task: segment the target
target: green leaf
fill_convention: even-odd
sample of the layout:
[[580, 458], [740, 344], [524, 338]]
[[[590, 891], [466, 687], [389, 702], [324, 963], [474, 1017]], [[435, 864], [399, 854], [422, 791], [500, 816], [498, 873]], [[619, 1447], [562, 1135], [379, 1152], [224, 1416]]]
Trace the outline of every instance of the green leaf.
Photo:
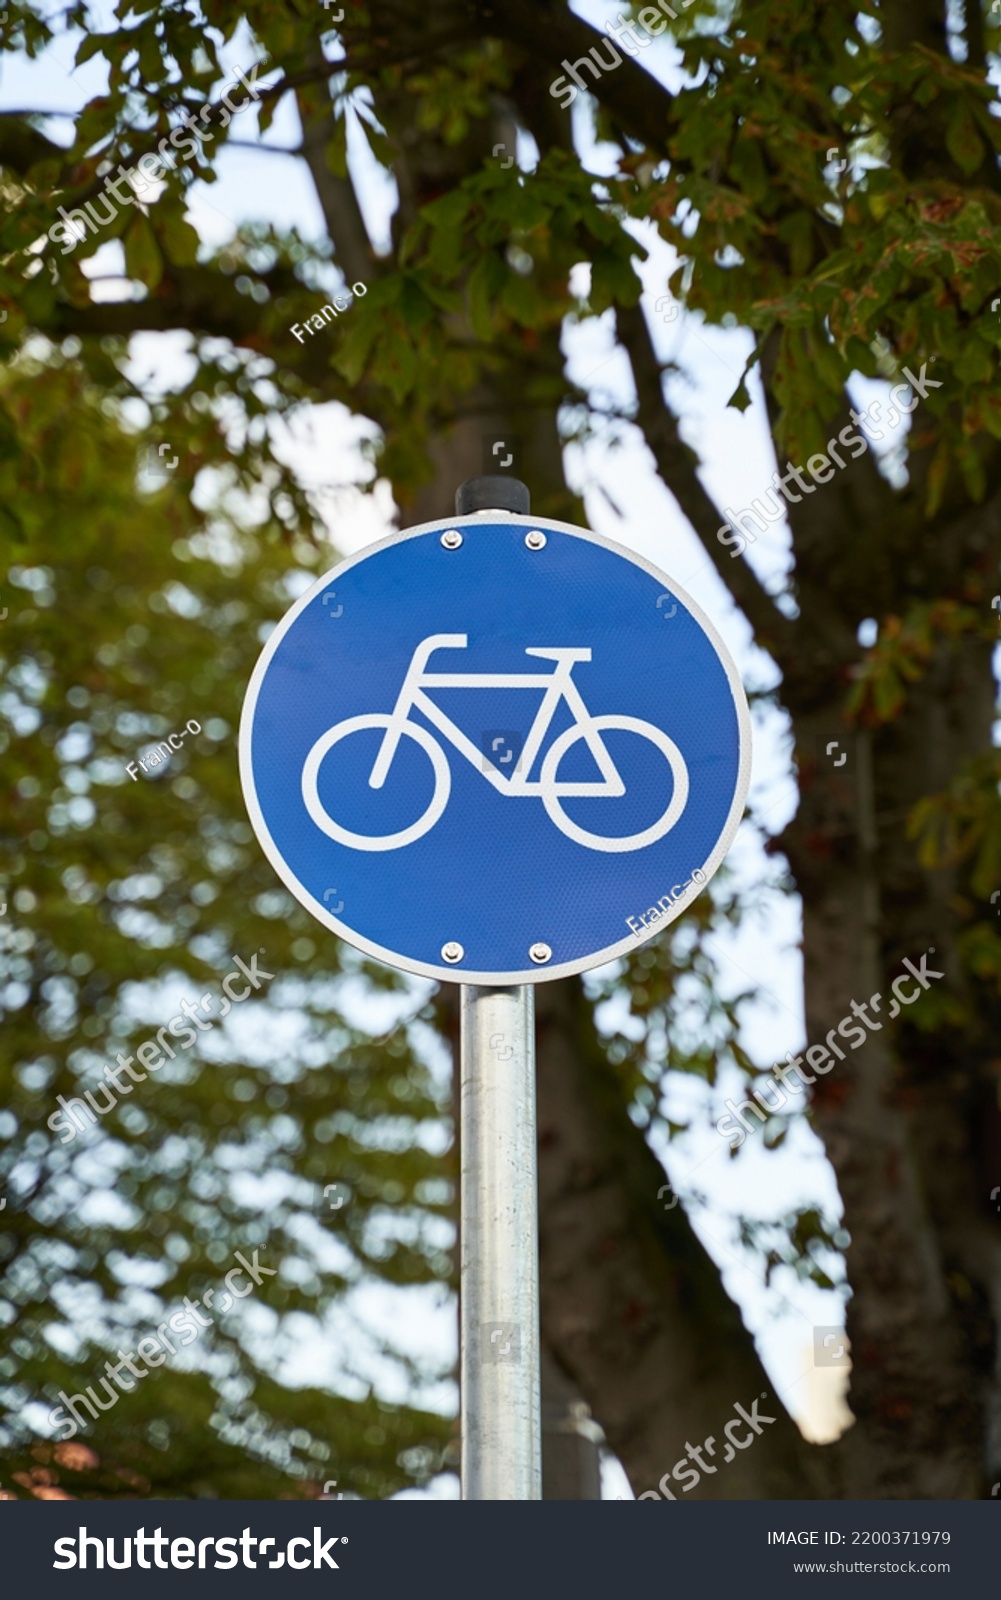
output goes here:
[[392, 338], [384, 337], [376, 348], [371, 366], [371, 375], [375, 382], [384, 383], [397, 403], [402, 403], [414, 388], [419, 371], [416, 350], [400, 324]]
[[985, 430], [995, 438], [1001, 440], [1001, 398], [991, 393], [981, 398], [978, 410], [978, 420]]
[[14, 539], [18, 544], [23, 544], [27, 536], [25, 527], [17, 511], [10, 505], [0, 499], [0, 537], [4, 536]]
[[76, 52], [74, 64], [78, 67], [91, 59], [96, 55], [103, 52], [107, 36], [100, 33], [88, 33], [84, 37]]
[[998, 365], [996, 349], [975, 335], [968, 339], [959, 355], [953, 359], [951, 365], [952, 375], [963, 383], [972, 387], [979, 383], [989, 384], [995, 379]]
[[533, 276], [508, 271], [501, 296], [502, 307], [523, 327], [536, 328], [543, 325], [548, 302]]
[[468, 290], [471, 322], [476, 338], [487, 344], [493, 336], [497, 302], [506, 274], [505, 266], [496, 254], [491, 252], [482, 256], [471, 271], [468, 281]]
[[975, 172], [982, 164], [986, 153], [986, 149], [973, 117], [965, 99], [958, 97], [946, 130], [946, 146], [953, 159], [963, 172], [969, 175]]
[[150, 290], [155, 289], [162, 278], [163, 260], [155, 235], [149, 221], [138, 213], [124, 235], [126, 269], [129, 276], [143, 283]]
[[364, 373], [372, 347], [380, 328], [380, 320], [368, 308], [368, 314], [351, 320], [335, 351], [331, 364], [346, 380], [353, 387], [359, 384]]
[[951, 457], [951, 452], [948, 439], [943, 437], [939, 442], [928, 471], [926, 486], [926, 517], [934, 517], [941, 506], [948, 480]]
[[742, 376], [738, 385], [727, 401], [727, 406], [736, 409], [740, 412], [745, 412], [751, 403], [751, 398], [746, 385], [746, 378]]
[[162, 204], [158, 209], [164, 213], [162, 220], [162, 235], [170, 260], [175, 264], [181, 266], [193, 265], [197, 262], [199, 243], [199, 235], [195, 229], [176, 208], [170, 208], [165, 211]]

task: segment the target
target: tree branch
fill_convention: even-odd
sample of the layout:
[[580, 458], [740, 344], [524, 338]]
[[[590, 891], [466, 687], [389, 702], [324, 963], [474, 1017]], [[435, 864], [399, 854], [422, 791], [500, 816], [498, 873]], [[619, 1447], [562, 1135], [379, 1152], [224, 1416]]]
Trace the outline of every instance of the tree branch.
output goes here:
[[21, 119], [45, 113], [8, 111], [0, 113], [0, 167], [8, 167], [22, 176], [34, 166], [44, 161], [65, 158], [66, 150]]
[[743, 557], [734, 560], [715, 536], [724, 519], [697, 477], [695, 458], [680, 438], [677, 418], [672, 414], [663, 396], [662, 371], [640, 306], [617, 312], [619, 338], [630, 358], [638, 400], [637, 421], [656, 462], [659, 475], [696, 532], [720, 576], [749, 621], [758, 644], [782, 663], [796, 648], [796, 624], [783, 615]]
[[[561, 75], [564, 58], [576, 63], [598, 42], [607, 54], [608, 37], [576, 16], [565, 4], [539, 4], [539, 0], [505, 0], [505, 5], [496, 8], [487, 0], [480, 0], [478, 7], [484, 33], [513, 43], [537, 61], [557, 60], [561, 70], [553, 72], [553, 82]], [[589, 90], [616, 118], [628, 133], [654, 151], [667, 155], [668, 140], [678, 127], [674, 101], [669, 91], [641, 66], [620, 51], [621, 65], [602, 72]]]
[[330, 103], [319, 113], [311, 114], [308, 98], [297, 90], [296, 101], [303, 131], [302, 155], [309, 170], [337, 260], [350, 282], [372, 282], [378, 270], [377, 258], [350, 178], [343, 178], [332, 173], [327, 163], [327, 149], [333, 133]]
[[[329, 365], [329, 349], [320, 340], [301, 346], [287, 335], [272, 335], [262, 328], [262, 307], [249, 296], [238, 293], [233, 282], [207, 266], [178, 267], [170, 264], [155, 293], [140, 301], [93, 302], [82, 306], [60, 301], [50, 322], [40, 329], [56, 341], [72, 333], [82, 337], [128, 336], [143, 331], [169, 331], [183, 326], [195, 335], [229, 339], [235, 345], [265, 356], [315, 391], [320, 400], [338, 399], [357, 408], [360, 390], [350, 389]], [[256, 276], [274, 292], [303, 292], [303, 285], [285, 270]]]

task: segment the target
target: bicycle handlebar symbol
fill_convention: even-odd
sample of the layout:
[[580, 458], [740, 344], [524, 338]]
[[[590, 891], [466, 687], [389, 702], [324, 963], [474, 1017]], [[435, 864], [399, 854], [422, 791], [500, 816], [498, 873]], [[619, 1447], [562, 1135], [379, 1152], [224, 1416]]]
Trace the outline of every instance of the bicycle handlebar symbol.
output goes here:
[[[511, 797], [539, 796], [551, 821], [564, 835], [587, 848], [608, 853], [640, 850], [663, 838], [683, 815], [690, 787], [687, 766], [676, 744], [657, 726], [629, 715], [591, 715], [572, 677], [574, 664], [592, 659], [590, 648], [526, 648], [525, 654], [555, 662], [551, 673], [429, 673], [429, 657], [439, 649], [467, 649], [467, 634], [436, 634], [423, 639], [414, 652], [395, 706], [391, 713], [369, 713], [347, 718], [327, 730], [315, 741], [304, 763], [301, 782], [303, 799], [311, 819], [329, 838], [358, 850], [387, 851], [407, 847], [432, 829], [445, 811], [451, 789], [451, 770], [445, 749], [429, 730], [409, 718], [416, 709], [503, 795]], [[356, 833], [338, 824], [319, 799], [318, 782], [321, 765], [333, 747], [353, 734], [368, 730], [385, 730], [368, 782], [372, 790], [383, 788], [402, 736], [412, 739], [430, 757], [435, 789], [426, 811], [407, 828], [380, 837]], [[601, 735], [612, 730], [633, 733], [651, 743], [666, 758], [673, 782], [670, 800], [657, 822], [633, 835], [607, 837], [584, 830], [565, 813], [561, 800], [574, 797], [623, 797], [626, 788]], [[545, 691], [516, 770], [505, 773], [471, 741], [425, 692], [434, 688], [531, 688]], [[600, 781], [558, 781], [557, 772], [564, 755], [583, 738], [601, 774]], [[565, 701], [575, 722], [556, 737], [543, 758], [537, 782], [528, 779], [561, 701]]]

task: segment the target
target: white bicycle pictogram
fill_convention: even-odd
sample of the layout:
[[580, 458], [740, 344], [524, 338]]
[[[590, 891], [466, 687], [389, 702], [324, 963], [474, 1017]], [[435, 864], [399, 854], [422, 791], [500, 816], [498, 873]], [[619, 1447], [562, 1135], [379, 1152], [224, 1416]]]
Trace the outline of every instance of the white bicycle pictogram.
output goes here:
[[[395, 706], [391, 713], [368, 713], [344, 719], [317, 738], [304, 763], [300, 787], [310, 819], [330, 838], [360, 851], [390, 851], [410, 845], [434, 827], [448, 803], [452, 774], [445, 748], [426, 727], [409, 719], [418, 710], [503, 796], [538, 796], [553, 823], [565, 836], [588, 848], [608, 853], [639, 850], [663, 838], [678, 821], [688, 800], [689, 782], [687, 766], [676, 744], [658, 726], [628, 715], [591, 715], [571, 674], [576, 663], [591, 660], [591, 648], [526, 648], [525, 654], [555, 662], [550, 674], [428, 672], [428, 661], [436, 650], [467, 648], [468, 634], [430, 635], [416, 646]], [[434, 775], [434, 792], [425, 812], [410, 827], [382, 836], [359, 835], [332, 819], [318, 796], [320, 766], [335, 745], [357, 732], [380, 729], [385, 732], [368, 781], [371, 789], [383, 788], [401, 738], [409, 737], [429, 755]], [[654, 745], [667, 760], [673, 782], [670, 799], [663, 813], [650, 827], [632, 835], [607, 837], [584, 830], [567, 815], [560, 801], [574, 797], [621, 798], [626, 789], [601, 735], [611, 730], [633, 733]], [[528, 688], [545, 691], [515, 771], [502, 773], [425, 692], [435, 688]], [[601, 773], [601, 780], [558, 782], [557, 769], [568, 750], [583, 738]], [[575, 721], [556, 737], [543, 758], [537, 782], [528, 778], [561, 701], [565, 701]]]

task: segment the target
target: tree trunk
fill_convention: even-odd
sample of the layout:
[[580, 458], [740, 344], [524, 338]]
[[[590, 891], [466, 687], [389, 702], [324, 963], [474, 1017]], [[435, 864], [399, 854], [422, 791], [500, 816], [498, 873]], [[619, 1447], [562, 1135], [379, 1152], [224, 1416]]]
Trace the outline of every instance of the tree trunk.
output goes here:
[[540, 1240], [542, 1320], [545, 1342], [588, 1399], [637, 1493], [654, 1490], [687, 1449], [714, 1435], [718, 1463], [724, 1450], [723, 1430], [738, 1403], [749, 1410], [758, 1399], [761, 1414], [774, 1417], [750, 1448], [740, 1450], [728, 1465], [714, 1467], [710, 1457], [695, 1498], [811, 1498], [826, 1491], [825, 1451], [806, 1445], [774, 1393], [738, 1312], [721, 1285], [718, 1269], [699, 1243], [681, 1207], [664, 1212], [657, 1195], [665, 1176], [640, 1131], [630, 1122], [617, 1081], [598, 1040], [589, 1006], [577, 979], [539, 985], [537, 1000], [539, 1055]]
[[[906, 957], [944, 975], [934, 982], [969, 1003], [959, 971], [957, 900], [965, 888], [957, 871], [921, 872], [900, 823], [920, 797], [941, 790], [969, 758], [989, 748], [993, 706], [988, 645], [965, 640], [940, 652], [924, 683], [911, 691], [906, 713], [891, 727], [840, 735], [850, 759], [839, 772], [820, 754], [835, 727], [841, 693], [794, 716], [801, 781], [801, 809], [782, 839], [803, 898], [807, 1038], [820, 1043], [851, 1007], [880, 993], [882, 1024], [812, 1089], [813, 1120], [836, 1172], [851, 1241], [846, 1261], [853, 1294], [847, 1313], [853, 1365], [850, 1402], [858, 1422], [844, 1440], [848, 1493], [863, 1498], [970, 1498], [985, 1491], [985, 1410], [1001, 1280], [1001, 1238], [989, 1211], [977, 1135], [985, 1114], [997, 1120], [997, 1068], [985, 1041], [959, 1033], [930, 1040], [904, 1019], [889, 1021], [890, 986]], [[954, 549], [963, 542], [942, 529]]]

